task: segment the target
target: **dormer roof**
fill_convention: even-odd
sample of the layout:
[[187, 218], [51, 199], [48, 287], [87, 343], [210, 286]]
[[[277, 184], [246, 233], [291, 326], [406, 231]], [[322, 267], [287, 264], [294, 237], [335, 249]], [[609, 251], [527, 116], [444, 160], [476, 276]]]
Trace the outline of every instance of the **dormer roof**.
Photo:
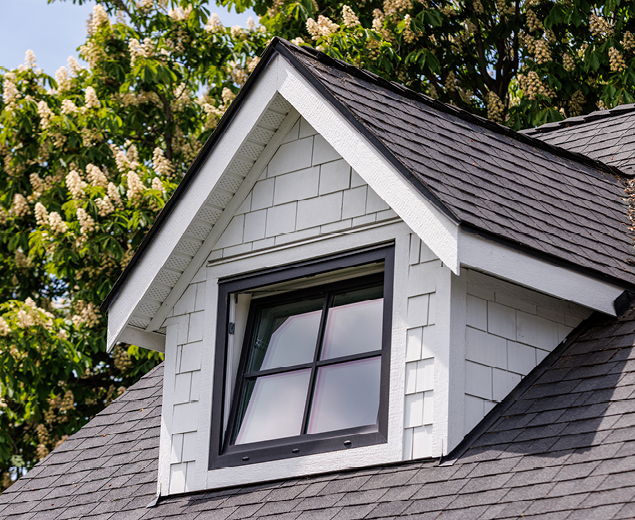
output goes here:
[[[275, 37], [256, 69], [231, 106], [189, 170], [104, 303], [103, 308], [108, 310], [157, 237], [174, 235], [174, 230], [165, 228], [179, 202], [203, 173], [205, 162], [236, 119], [273, 60], [279, 56], [294, 70], [389, 163], [450, 225], [465, 232], [486, 237], [528, 254], [625, 288], [635, 288], [635, 274], [632, 269], [632, 240], [624, 195], [625, 176], [618, 168], [527, 136], [414, 92], [306, 47], [301, 48]], [[141, 289], [142, 298], [136, 304], [136, 315], [124, 319], [138, 329], [157, 330], [160, 324], [152, 318], [159, 308], [164, 307], [169, 294], [185, 288], [185, 266], [200, 254], [201, 246], [217, 230], [221, 213], [226, 209], [244, 177], [293, 107], [283, 96], [278, 96], [267, 111], [268, 122], [263, 125], [261, 119], [240, 148], [225, 171], [210, 188], [209, 196], [185, 220], [180, 240], [162, 244], [167, 251], [153, 269], [152, 282]]]

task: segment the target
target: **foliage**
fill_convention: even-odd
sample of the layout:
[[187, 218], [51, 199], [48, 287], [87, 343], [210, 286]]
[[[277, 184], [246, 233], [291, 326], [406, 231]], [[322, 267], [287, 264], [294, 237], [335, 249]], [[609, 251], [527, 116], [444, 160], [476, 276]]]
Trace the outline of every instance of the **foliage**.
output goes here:
[[0, 467], [4, 486], [38, 461], [159, 361], [161, 356], [126, 344], [116, 347], [113, 358], [105, 352], [106, 320], [97, 309], [216, 123], [264, 49], [268, 36], [251, 24], [249, 29], [226, 29], [196, 0], [183, 7], [132, 1], [97, 4], [88, 25], [87, 41], [80, 52], [91, 68], [82, 68], [73, 58], [51, 78], [37, 69], [34, 55], [28, 52], [25, 65], [3, 74], [0, 107], [0, 373]]
[[52, 78], [38, 70], [32, 52], [18, 70], [3, 71], [0, 107], [0, 467], [4, 485], [29, 468], [159, 361], [159, 356], [127, 344], [116, 347], [113, 358], [105, 353], [106, 323], [98, 307], [202, 145], [255, 65], [271, 36], [275, 34], [301, 45], [309, 45], [421, 92], [518, 129], [632, 101], [635, 83], [635, 23], [631, 18], [635, 0], [609, 0], [591, 4], [581, 0], [363, 0], [353, 5], [334, 0], [221, 0], [239, 10], [252, 7], [260, 16], [260, 26], [224, 28], [216, 15], [210, 15], [208, 0], [97, 0], [81, 55], [90, 65], [84, 69], [73, 59]]

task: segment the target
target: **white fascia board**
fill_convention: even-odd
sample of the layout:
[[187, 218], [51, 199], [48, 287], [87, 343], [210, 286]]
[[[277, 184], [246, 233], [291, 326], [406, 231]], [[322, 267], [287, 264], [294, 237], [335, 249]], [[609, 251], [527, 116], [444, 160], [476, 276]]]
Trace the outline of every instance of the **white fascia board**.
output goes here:
[[159, 352], [165, 352], [165, 346], [166, 340], [165, 335], [153, 332], [148, 332], [142, 329], [130, 326], [126, 326], [119, 336], [118, 340], [126, 343], [139, 346], [151, 350]]
[[429, 201], [382, 156], [366, 138], [329, 103], [285, 60], [281, 62], [278, 74], [278, 91], [342, 157], [360, 176], [400, 217], [438, 257], [447, 266], [456, 274], [459, 275], [458, 247], [459, 231], [457, 224], [453, 222]]
[[276, 93], [277, 69], [273, 61], [263, 73], [258, 82], [235, 115], [233, 120], [217, 143], [188, 188], [152, 242], [111, 305], [108, 314], [108, 336], [107, 347], [110, 352], [126, 325], [157, 275], [175, 249], [177, 244], [216, 185], [240, 147]]
[[465, 267], [469, 267], [561, 299], [577, 303], [591, 309], [615, 316], [614, 300], [623, 292], [624, 288], [550, 263], [496, 243], [468, 232], [462, 232], [460, 242], [460, 262]]

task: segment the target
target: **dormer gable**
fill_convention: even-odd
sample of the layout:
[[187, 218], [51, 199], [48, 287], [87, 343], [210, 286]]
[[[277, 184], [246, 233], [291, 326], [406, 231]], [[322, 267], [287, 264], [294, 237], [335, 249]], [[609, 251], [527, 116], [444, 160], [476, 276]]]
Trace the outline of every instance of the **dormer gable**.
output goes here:
[[[109, 299], [109, 347], [122, 340], [166, 352], [158, 492], [164, 495], [442, 455], [456, 446], [466, 433], [593, 310], [615, 315], [613, 301], [634, 282], [624, 269], [628, 240], [622, 236], [621, 194], [609, 168], [533, 142], [401, 90], [338, 63], [276, 40], [182, 183]], [[573, 209], [578, 195], [594, 192], [574, 230], [552, 204], [558, 196]], [[285, 406], [285, 425], [267, 423], [266, 400], [274, 411]], [[337, 330], [347, 347], [338, 354], [327, 354]], [[570, 182], [566, 187], [549, 185], [547, 179], [556, 174]], [[289, 336], [306, 357], [288, 354]], [[375, 331], [358, 344], [348, 336], [363, 337], [367, 331]], [[585, 233], [602, 237], [602, 247]], [[340, 312], [344, 325], [332, 325]], [[296, 338], [311, 337], [312, 347]]]

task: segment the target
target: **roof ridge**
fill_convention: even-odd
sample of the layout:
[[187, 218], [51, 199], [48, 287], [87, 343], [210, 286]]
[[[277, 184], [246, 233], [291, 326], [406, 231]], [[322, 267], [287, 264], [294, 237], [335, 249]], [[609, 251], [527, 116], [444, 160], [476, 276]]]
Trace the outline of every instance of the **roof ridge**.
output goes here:
[[616, 116], [631, 112], [635, 112], [635, 103], [619, 105], [611, 109], [605, 110], [599, 110], [583, 115], [570, 117], [560, 121], [546, 123], [539, 126], [521, 130], [518, 132], [525, 135], [529, 135], [539, 133], [545, 133], [561, 129], [584, 124], [598, 120]]
[[[393, 81], [389, 81], [369, 71], [362, 69], [336, 58], [331, 57], [326, 54], [311, 47], [305, 46], [300, 47], [282, 38], [276, 36], [272, 40], [270, 45], [274, 47], [281, 45], [290, 51], [296, 53], [300, 52], [326, 65], [335, 67], [361, 79], [371, 82], [405, 97], [421, 102], [432, 108], [455, 116], [461, 119], [514, 139], [518, 141], [566, 158], [585, 164], [605, 173], [623, 178], [630, 178], [632, 177], [618, 168], [580, 153], [571, 151], [548, 143], [530, 135], [529, 131], [517, 132], [508, 127], [472, 113], [464, 109], [434, 99]], [[635, 110], [635, 103], [632, 108]]]

